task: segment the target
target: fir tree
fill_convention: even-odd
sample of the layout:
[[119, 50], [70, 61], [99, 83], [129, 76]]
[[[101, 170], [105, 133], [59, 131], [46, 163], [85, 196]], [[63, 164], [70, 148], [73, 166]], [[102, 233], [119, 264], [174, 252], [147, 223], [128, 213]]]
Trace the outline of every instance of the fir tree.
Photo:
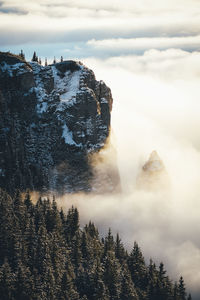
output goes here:
[[141, 289], [145, 289], [145, 288], [147, 285], [147, 269], [145, 263], [144, 258], [140, 249], [137, 243], [135, 241], [134, 244], [133, 250], [132, 250], [128, 259], [128, 264], [132, 279], [135, 284], [135, 286]]
[[109, 291], [110, 299], [113, 300], [120, 300], [121, 288], [121, 269], [119, 264], [115, 257], [113, 252], [108, 252], [104, 262], [104, 282], [106, 285]]
[[137, 293], [134, 287], [133, 283], [131, 279], [131, 277], [128, 271], [125, 271], [124, 275], [123, 276], [122, 283], [122, 287], [121, 291], [120, 300], [139, 300]]
[[19, 55], [23, 60], [25, 60], [25, 55], [22, 49], [21, 52], [20, 51]]
[[15, 290], [14, 295], [15, 293], [15, 299], [26, 300], [30, 299], [32, 296], [33, 282], [31, 274], [29, 269], [20, 262], [19, 261], [18, 266], [16, 273]]
[[64, 272], [62, 278], [61, 285], [61, 289], [60, 298], [58, 299], [63, 299], [78, 300], [80, 299], [79, 296], [78, 292], [77, 292], [72, 280], [68, 274], [66, 273], [68, 272]]
[[35, 51], [34, 51], [32, 59], [32, 62], [38, 62], [38, 56], [37, 56]]
[[108, 234], [106, 238], [105, 239], [104, 251], [104, 255], [107, 255], [109, 251], [110, 252], [113, 252], [114, 254], [115, 249], [115, 245], [113, 236], [110, 227], [108, 233]]
[[178, 292], [179, 294], [180, 300], [186, 300], [186, 292], [185, 285], [182, 275], [179, 280], [178, 288]]
[[115, 253], [117, 260], [118, 258], [120, 262], [124, 262], [122, 261], [125, 260], [126, 256], [126, 253], [120, 238], [118, 232], [117, 234], [115, 244]]
[[13, 294], [14, 296], [15, 284], [15, 279], [14, 275], [11, 270], [10, 266], [7, 260], [7, 258], [4, 263], [0, 268], [0, 296], [2, 300], [14, 299]]
[[191, 294], [189, 294], [187, 300], [192, 300]]
[[179, 300], [180, 299], [179, 296], [178, 286], [176, 282], [175, 281], [173, 292], [173, 300]]

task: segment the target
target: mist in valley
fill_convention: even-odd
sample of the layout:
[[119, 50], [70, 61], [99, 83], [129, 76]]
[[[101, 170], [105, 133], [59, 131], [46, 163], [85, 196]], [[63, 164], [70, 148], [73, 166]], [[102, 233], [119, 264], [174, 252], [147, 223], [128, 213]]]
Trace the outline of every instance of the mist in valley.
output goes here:
[[[135, 240], [139, 243], [147, 262], [151, 258], [157, 262], [163, 261], [170, 276], [176, 281], [182, 274], [189, 289], [193, 295], [200, 295], [200, 243], [199, 239], [200, 231], [199, 219], [200, 203], [200, 191], [199, 187], [200, 179], [200, 142], [199, 135], [200, 121], [199, 117], [200, 105], [198, 97], [199, 80], [199, 66], [195, 63], [200, 57], [200, 53], [190, 53], [179, 50], [172, 49], [164, 51], [155, 50], [146, 52], [141, 56], [112, 57], [106, 60], [88, 59], [84, 62], [94, 70], [98, 80], [104, 78], [105, 82], [110, 86], [113, 94], [114, 102], [112, 117], [112, 143], [117, 153], [117, 162], [121, 179], [121, 193], [117, 194], [87, 195], [83, 194], [73, 195], [67, 195], [60, 199], [61, 206], [67, 209], [72, 205], [77, 206], [80, 212], [82, 226], [90, 220], [96, 224], [102, 235], [106, 234], [110, 226], [114, 234], [118, 232], [126, 246], [130, 251]], [[137, 179], [152, 150], [156, 150], [165, 166], [170, 183], [167, 188], [143, 189], [137, 187]], [[105, 156], [109, 164], [113, 158], [112, 151]]]

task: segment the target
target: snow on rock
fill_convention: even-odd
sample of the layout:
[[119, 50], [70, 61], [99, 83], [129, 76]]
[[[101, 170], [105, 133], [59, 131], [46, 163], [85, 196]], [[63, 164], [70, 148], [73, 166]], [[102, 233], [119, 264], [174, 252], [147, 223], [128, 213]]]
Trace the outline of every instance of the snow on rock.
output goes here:
[[57, 68], [53, 65], [51, 68], [53, 73], [54, 79], [55, 88], [59, 95], [60, 95], [60, 100], [62, 105], [62, 102], [66, 102], [65, 103], [75, 100], [76, 95], [79, 90], [80, 75], [81, 71], [74, 71], [76, 72], [66, 71], [64, 75], [59, 75], [59, 72]]
[[69, 130], [69, 129], [66, 124], [64, 126], [63, 124], [63, 128], [62, 126], [63, 130], [62, 136], [65, 140], [65, 143], [71, 145], [75, 145], [79, 147], [83, 145], [81, 144], [77, 144], [73, 139], [73, 132]]
[[17, 63], [13, 65], [7, 64], [6, 62], [2, 62], [0, 65], [0, 70], [4, 73], [11, 77], [18, 75], [23, 74], [27, 72], [24, 67], [24, 63]]

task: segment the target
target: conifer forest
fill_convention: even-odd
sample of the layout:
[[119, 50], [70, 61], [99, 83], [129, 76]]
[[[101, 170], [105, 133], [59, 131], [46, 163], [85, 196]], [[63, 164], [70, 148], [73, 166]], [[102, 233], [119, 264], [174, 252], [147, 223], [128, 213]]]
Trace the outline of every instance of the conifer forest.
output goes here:
[[57, 208], [56, 199], [40, 198], [34, 205], [28, 192], [24, 197], [17, 191], [12, 198], [1, 189], [0, 197], [0, 300], [35, 300], [39, 299], [80, 300], [184, 300], [192, 300], [191, 296], [187, 294], [184, 280], [181, 276], [175, 283], [168, 277], [163, 262], [157, 265], [151, 260], [147, 265], [139, 245], [135, 242], [131, 251], [127, 252], [118, 234], [114, 237], [110, 228], [104, 238], [100, 237], [98, 230], [91, 221], [82, 228], [79, 224], [79, 211], [72, 206], [67, 214]]

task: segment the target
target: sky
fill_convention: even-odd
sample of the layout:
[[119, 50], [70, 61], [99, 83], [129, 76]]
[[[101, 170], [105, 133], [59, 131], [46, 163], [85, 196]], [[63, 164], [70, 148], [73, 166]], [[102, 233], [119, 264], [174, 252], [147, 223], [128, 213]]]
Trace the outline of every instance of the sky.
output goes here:
[[95, 1], [83, 0], [71, 0], [66, 1], [62, 0], [57, 1], [51, 0], [37, 0], [33, 1], [21, 0], [0, 0], [0, 45], [2, 50], [9, 50], [17, 53], [23, 48], [28, 60], [32, 55], [32, 53], [35, 49], [42, 58], [47, 57], [52, 60], [55, 55], [59, 59], [61, 55], [66, 58], [103, 57], [118, 56], [132, 54], [143, 54], [146, 50], [153, 49], [164, 50], [170, 48], [180, 49], [188, 51], [198, 51], [200, 43], [200, 2], [197, 0], [171, 0], [167, 1], [161, 0], [109, 0]]
[[[199, 222], [200, 212], [200, 140], [199, 136], [200, 120], [200, 92], [200, 0], [108, 0], [94, 1], [84, 0], [42, 0], [29, 1], [19, 0], [0, 1], [0, 50], [19, 53], [22, 48], [28, 61], [35, 50], [44, 62], [46, 56], [51, 63], [55, 55], [58, 61], [61, 55], [66, 59], [80, 60], [94, 71], [98, 80], [103, 79], [110, 88], [114, 99], [112, 117], [112, 138], [117, 152], [118, 162], [122, 185], [122, 196], [82, 196], [69, 199], [68, 195], [60, 202], [68, 208], [75, 200], [81, 214], [83, 224], [91, 219], [98, 225], [102, 234], [111, 226], [114, 233], [118, 232], [128, 248], [137, 240], [142, 248], [147, 261], [151, 257], [158, 262], [162, 260], [171, 276], [176, 279], [182, 274], [190, 291], [200, 299], [200, 226]], [[156, 192], [138, 191], [135, 186], [136, 180], [139, 172], [153, 150], [156, 150], [165, 164], [171, 183], [169, 190]]]

